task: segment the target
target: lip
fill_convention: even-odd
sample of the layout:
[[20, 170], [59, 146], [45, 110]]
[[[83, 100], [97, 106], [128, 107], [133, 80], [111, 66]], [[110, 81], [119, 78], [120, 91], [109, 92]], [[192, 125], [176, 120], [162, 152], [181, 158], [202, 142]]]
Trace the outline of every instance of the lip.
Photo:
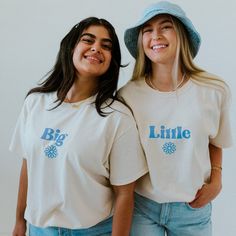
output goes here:
[[91, 63], [99, 63], [99, 64], [104, 62], [103, 58], [101, 56], [97, 55], [86, 55], [83, 57]]

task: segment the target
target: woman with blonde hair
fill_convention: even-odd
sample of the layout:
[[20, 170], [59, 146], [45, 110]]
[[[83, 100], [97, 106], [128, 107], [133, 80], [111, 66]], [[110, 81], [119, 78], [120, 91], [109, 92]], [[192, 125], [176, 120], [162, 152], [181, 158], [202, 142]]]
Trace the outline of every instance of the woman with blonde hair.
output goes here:
[[141, 18], [134, 27], [127, 29], [125, 33], [125, 43], [130, 53], [136, 60], [132, 78], [118, 93], [132, 109], [138, 128], [142, 145], [148, 162], [149, 173], [140, 179], [137, 184], [135, 199], [135, 208], [131, 236], [155, 235], [162, 236], [166, 235], [171, 236], [212, 236], [211, 221], [211, 202], [221, 191], [222, 183], [221, 179], [222, 169], [222, 149], [231, 145], [231, 133], [228, 114], [229, 102], [229, 89], [225, 82], [216, 76], [212, 75], [196, 66], [193, 61], [199, 50], [201, 39], [199, 34], [185, 13], [178, 5], [163, 1], [152, 5], [145, 10]]

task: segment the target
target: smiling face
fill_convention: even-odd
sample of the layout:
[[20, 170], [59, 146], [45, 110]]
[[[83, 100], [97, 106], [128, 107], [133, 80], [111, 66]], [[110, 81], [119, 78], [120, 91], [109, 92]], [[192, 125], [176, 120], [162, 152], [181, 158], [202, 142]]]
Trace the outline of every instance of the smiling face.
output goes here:
[[72, 58], [74, 66], [76, 69], [78, 77], [91, 77], [96, 78], [100, 76], [105, 73], [108, 69], [110, 65], [111, 59], [112, 42], [107, 29], [103, 26], [92, 25], [83, 31], [79, 41], [74, 50], [73, 54], [73, 58]]
[[166, 15], [158, 15], [146, 23], [141, 30], [142, 34], [142, 41], [143, 49], [146, 55], [151, 61], [153, 63], [159, 63], [164, 64], [169, 63], [173, 63], [173, 62], [175, 58], [177, 46], [177, 37], [176, 33], [174, 29], [173, 23], [170, 16]]

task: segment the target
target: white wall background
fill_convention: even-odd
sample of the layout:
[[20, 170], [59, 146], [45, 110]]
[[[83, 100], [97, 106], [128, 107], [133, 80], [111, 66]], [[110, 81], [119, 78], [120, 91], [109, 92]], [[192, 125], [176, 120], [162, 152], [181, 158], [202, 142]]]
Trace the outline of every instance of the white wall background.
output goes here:
[[[0, 161], [0, 236], [10, 236], [15, 220], [15, 212], [20, 164], [20, 160], [8, 151], [9, 141], [24, 99], [26, 92], [37, 83], [42, 76], [51, 69], [54, 63], [61, 39], [69, 31], [71, 27], [82, 19], [89, 16], [96, 16], [107, 19], [115, 26], [121, 43], [123, 59], [123, 63], [131, 62], [128, 68], [122, 69], [120, 79], [120, 87], [128, 80], [131, 74], [133, 61], [123, 43], [123, 33], [126, 27], [134, 23], [144, 7], [155, 1], [153, 0], [89, 0], [15, 0], [0, 0], [0, 100], [1, 120], [0, 127], [1, 137], [0, 148], [1, 152]], [[199, 1], [181, 0], [175, 1], [184, 8], [202, 36], [203, 41], [196, 62], [203, 68], [224, 78], [232, 88], [232, 131], [236, 141], [236, 119], [234, 118], [236, 110], [236, 82], [235, 73], [236, 65], [235, 61], [236, 49], [235, 45], [236, 41], [236, 2], [232, 0], [211, 0]], [[234, 184], [236, 175], [236, 161], [235, 156], [236, 150], [234, 146], [224, 152], [223, 175], [223, 189], [221, 194], [213, 203], [213, 224], [214, 236], [236, 236], [235, 214], [236, 208], [236, 185]]]

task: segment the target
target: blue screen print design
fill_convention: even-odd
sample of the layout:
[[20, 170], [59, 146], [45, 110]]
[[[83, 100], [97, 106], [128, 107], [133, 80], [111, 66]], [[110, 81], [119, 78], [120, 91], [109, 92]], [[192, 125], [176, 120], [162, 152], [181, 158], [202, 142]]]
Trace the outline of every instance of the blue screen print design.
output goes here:
[[58, 155], [58, 147], [61, 147], [64, 143], [65, 138], [69, 135], [68, 134], [64, 134], [58, 129], [55, 130], [51, 128], [45, 128], [45, 129], [41, 137], [41, 139], [51, 141], [51, 144], [46, 147], [44, 151], [45, 156], [51, 159], [54, 158], [56, 158]]
[[150, 125], [149, 128], [149, 138], [152, 139], [157, 139], [166, 140], [166, 141], [162, 146], [161, 148], [164, 153], [168, 155], [174, 154], [177, 149], [177, 141], [179, 140], [186, 139], [190, 139], [191, 137], [191, 132], [189, 129], [185, 129], [181, 126], [178, 126], [174, 128], [169, 128], [164, 125], [161, 125], [159, 129], [154, 125]]

